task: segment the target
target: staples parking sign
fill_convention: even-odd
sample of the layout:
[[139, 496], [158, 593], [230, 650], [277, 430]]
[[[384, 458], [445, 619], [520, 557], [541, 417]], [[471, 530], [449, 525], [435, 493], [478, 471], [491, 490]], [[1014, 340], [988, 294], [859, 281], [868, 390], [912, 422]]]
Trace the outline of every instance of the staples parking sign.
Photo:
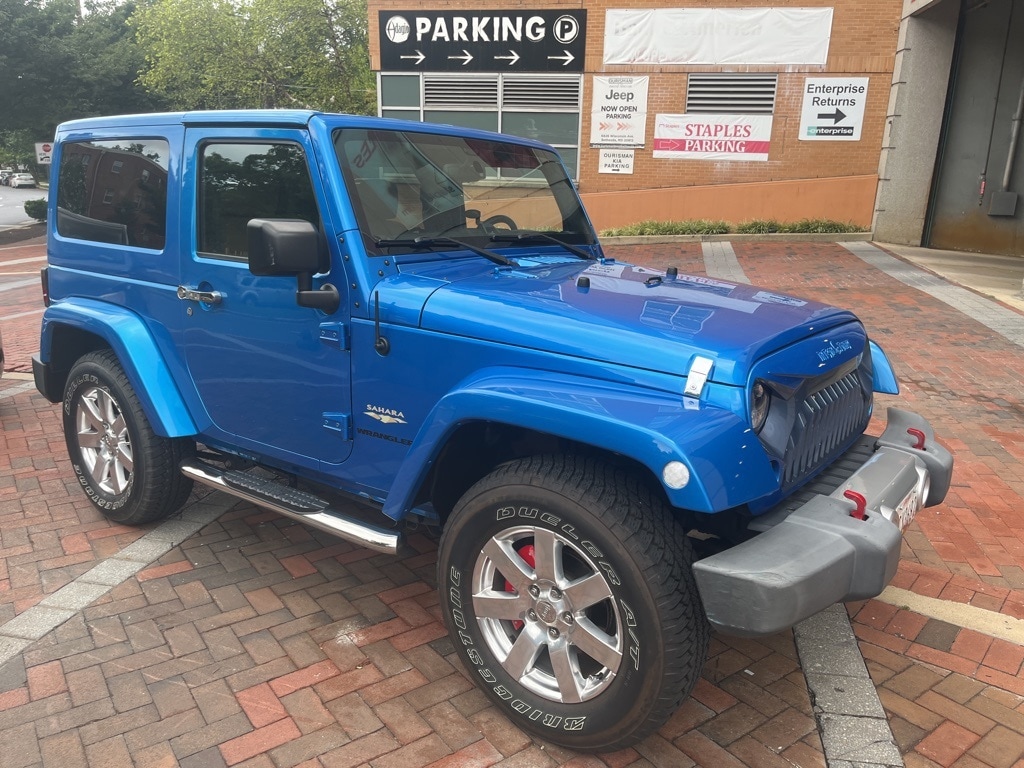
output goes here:
[[653, 151], [654, 158], [665, 159], [687, 159], [724, 161], [768, 161], [772, 124], [772, 115], [746, 115], [682, 114], [678, 115], [657, 115]]

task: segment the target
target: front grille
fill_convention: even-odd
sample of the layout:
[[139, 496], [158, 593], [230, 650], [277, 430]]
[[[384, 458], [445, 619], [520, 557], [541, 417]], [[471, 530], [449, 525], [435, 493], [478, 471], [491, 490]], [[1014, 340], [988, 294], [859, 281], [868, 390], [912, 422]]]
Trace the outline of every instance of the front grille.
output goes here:
[[783, 488], [788, 489], [800, 483], [830, 460], [865, 428], [869, 415], [870, 399], [866, 397], [860, 381], [860, 371], [855, 369], [839, 379], [812, 391], [798, 404], [783, 463]]

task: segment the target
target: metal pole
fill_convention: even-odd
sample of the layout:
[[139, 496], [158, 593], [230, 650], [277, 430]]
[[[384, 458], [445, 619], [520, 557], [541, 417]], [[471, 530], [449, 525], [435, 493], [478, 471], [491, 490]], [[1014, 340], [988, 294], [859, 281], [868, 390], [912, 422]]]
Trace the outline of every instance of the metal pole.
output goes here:
[[1007, 161], [1004, 171], [1002, 182], [1001, 190], [1005, 192], [1009, 190], [1014, 163], [1020, 132], [1022, 120], [1024, 117], [1024, 80], [1022, 80], [1021, 89], [1016, 111], [1011, 121], [1011, 130]]

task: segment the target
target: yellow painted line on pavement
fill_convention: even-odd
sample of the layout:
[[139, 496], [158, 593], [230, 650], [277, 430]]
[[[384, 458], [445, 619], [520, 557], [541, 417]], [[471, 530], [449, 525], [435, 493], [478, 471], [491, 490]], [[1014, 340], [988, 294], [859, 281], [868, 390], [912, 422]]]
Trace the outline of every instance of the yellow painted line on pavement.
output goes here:
[[1024, 645], [1024, 620], [1018, 619], [993, 611], [966, 604], [919, 595], [908, 590], [889, 586], [875, 599], [888, 604], [909, 609], [916, 613], [1019, 645]]

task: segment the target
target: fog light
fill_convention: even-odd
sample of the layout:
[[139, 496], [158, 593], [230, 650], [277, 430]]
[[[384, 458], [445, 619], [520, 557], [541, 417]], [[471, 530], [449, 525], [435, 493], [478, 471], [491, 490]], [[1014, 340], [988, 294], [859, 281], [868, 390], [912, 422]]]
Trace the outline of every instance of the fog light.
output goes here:
[[687, 466], [681, 462], [677, 461], [671, 461], [664, 466], [663, 471], [663, 480], [666, 486], [672, 489], [677, 490], [684, 488], [689, 483], [690, 477], [690, 472]]

